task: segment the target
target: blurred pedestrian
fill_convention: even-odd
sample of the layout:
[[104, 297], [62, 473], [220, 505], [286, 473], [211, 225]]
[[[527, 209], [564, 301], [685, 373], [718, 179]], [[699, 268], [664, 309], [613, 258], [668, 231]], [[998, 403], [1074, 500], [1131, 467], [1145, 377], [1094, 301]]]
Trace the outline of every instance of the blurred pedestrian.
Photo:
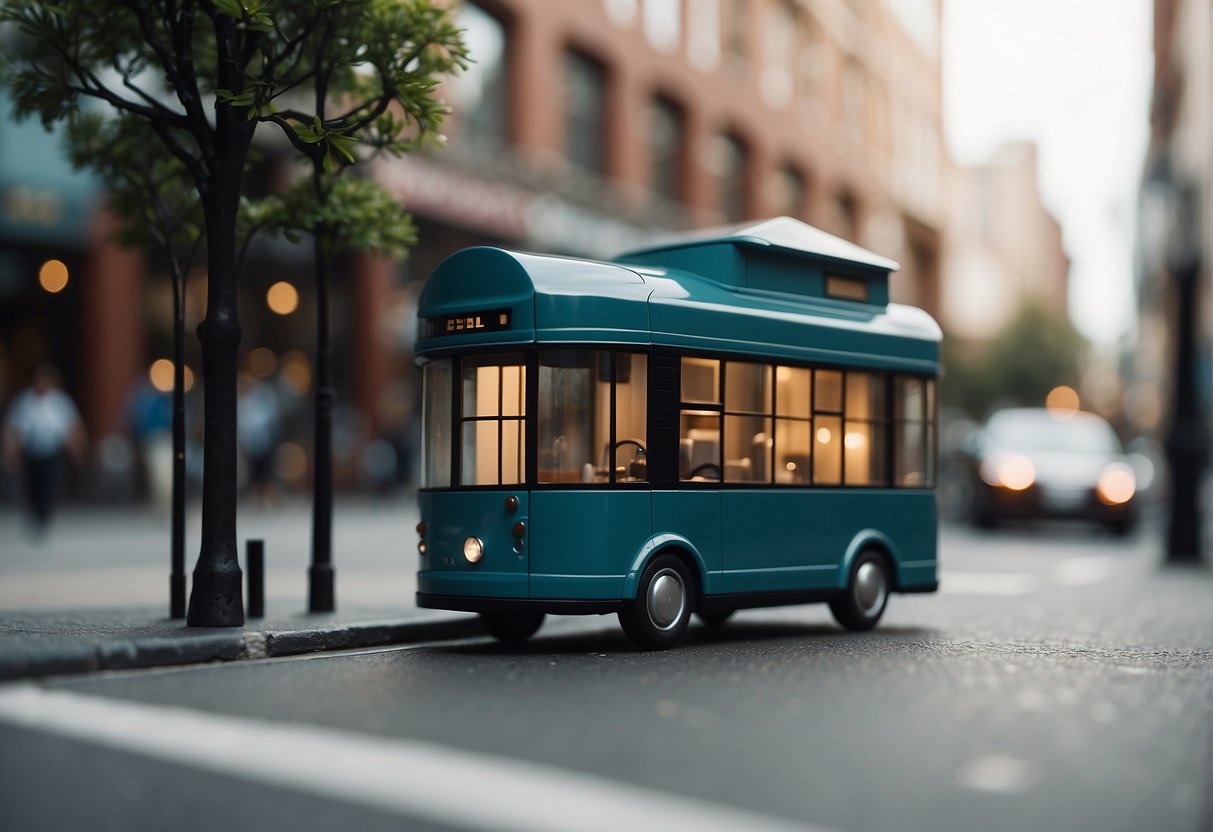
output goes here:
[[57, 498], [61, 463], [65, 453], [76, 464], [83, 463], [86, 439], [79, 413], [70, 396], [62, 389], [60, 372], [51, 365], [42, 365], [35, 370], [32, 385], [17, 395], [6, 419], [3, 436], [4, 463], [12, 468], [23, 467], [27, 503], [35, 529], [40, 532], [46, 530]]
[[281, 433], [281, 406], [275, 393], [269, 386], [250, 374], [242, 372], [238, 381], [238, 441], [249, 467], [249, 480], [258, 501], [266, 502], [274, 496], [276, 480], [273, 463], [274, 455]]

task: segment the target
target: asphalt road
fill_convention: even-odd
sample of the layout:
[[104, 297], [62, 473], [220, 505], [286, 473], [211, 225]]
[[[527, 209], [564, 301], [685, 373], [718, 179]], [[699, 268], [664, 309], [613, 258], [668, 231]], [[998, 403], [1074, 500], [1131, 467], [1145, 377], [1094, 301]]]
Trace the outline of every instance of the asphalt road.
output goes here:
[[696, 627], [683, 647], [659, 654], [629, 650], [613, 617], [550, 620], [531, 642], [512, 650], [484, 640], [305, 658], [98, 676], [0, 688], [0, 806], [11, 829], [748, 829], [805, 827], [838, 830], [1209, 830], [1213, 757], [1213, 573], [1158, 570], [1154, 534], [1121, 541], [1080, 528], [1047, 527], [980, 534], [947, 526], [942, 535], [943, 591], [933, 596], [894, 596], [880, 628], [869, 634], [845, 633], [821, 606], [742, 612], [720, 630]]

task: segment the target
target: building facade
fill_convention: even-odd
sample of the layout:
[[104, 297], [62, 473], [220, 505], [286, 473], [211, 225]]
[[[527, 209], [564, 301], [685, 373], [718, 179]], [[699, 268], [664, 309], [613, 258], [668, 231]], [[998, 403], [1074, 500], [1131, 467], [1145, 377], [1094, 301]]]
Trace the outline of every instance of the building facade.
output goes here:
[[976, 344], [990, 339], [1009, 323], [1023, 306], [1033, 304], [1060, 321], [1068, 318], [1068, 280], [1070, 264], [1063, 247], [1061, 226], [1043, 205], [1039, 189], [1037, 148], [1032, 143], [1005, 144], [985, 165], [955, 168], [951, 183], [948, 259], [939, 320], [949, 335]]
[[[1139, 199], [1137, 286], [1138, 314], [1137, 343], [1126, 363], [1126, 414], [1140, 431], [1161, 434], [1175, 409], [1181, 310], [1188, 306], [1194, 318], [1193, 343], [1196, 372], [1192, 381], [1203, 413], [1210, 412], [1213, 329], [1213, 312], [1209, 309], [1210, 287], [1213, 276], [1213, 98], [1213, 12], [1208, 3], [1191, 0], [1154, 0], [1154, 77], [1150, 115], [1150, 136]], [[1182, 287], [1178, 278], [1185, 259], [1195, 257], [1197, 267], [1190, 286]]]
[[[415, 287], [445, 256], [468, 245], [487, 244], [604, 258], [681, 230], [780, 215], [801, 219], [902, 263], [891, 284], [892, 299], [939, 313], [950, 167], [942, 140], [939, 0], [462, 0], [455, 7], [475, 60], [468, 72], [443, 84], [452, 109], [443, 149], [374, 161], [369, 172], [399, 197], [418, 225], [420, 243], [404, 264], [361, 256], [343, 261], [335, 280], [332, 315], [338, 391], [337, 453], [356, 476], [360, 449], [388, 435], [399, 450], [411, 429]], [[52, 137], [29, 145], [19, 132], [41, 128], [3, 123], [0, 189], [7, 216], [50, 217], [54, 204], [88, 206], [71, 232], [0, 225], [0, 291], [8, 292], [0, 325], [0, 407], [24, 384], [38, 360], [21, 345], [37, 341], [46, 347], [36, 356], [62, 364], [95, 443], [132, 432], [130, 402], [157, 360], [171, 356], [171, 289], [166, 270], [154, 257], [121, 251], [108, 242], [108, 225], [95, 189], [84, 203], [63, 190], [41, 209], [36, 171], [61, 167]], [[297, 410], [306, 410], [311, 386], [315, 311], [307, 249], [268, 243], [254, 247], [241, 279], [244, 370], [274, 384]], [[308, 419], [284, 428], [280, 470], [285, 479], [305, 479]], [[51, 294], [36, 278], [40, 264], [55, 258], [68, 264], [72, 278], [66, 290]], [[203, 316], [205, 273], [192, 275], [187, 312], [189, 333]], [[288, 282], [298, 296], [288, 311], [271, 301], [271, 288]], [[11, 147], [40, 147], [39, 160], [17, 165]], [[197, 375], [199, 357], [192, 338], [188, 360]]]

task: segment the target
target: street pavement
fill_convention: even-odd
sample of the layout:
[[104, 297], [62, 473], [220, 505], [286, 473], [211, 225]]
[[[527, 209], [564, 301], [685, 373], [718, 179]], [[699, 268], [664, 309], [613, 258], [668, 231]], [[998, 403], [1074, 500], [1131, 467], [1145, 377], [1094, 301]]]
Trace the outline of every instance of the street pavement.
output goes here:
[[[481, 631], [475, 615], [419, 610], [414, 606], [416, 505], [409, 496], [339, 502], [335, 512], [334, 539], [338, 604], [334, 613], [307, 613], [307, 571], [310, 555], [310, 518], [306, 503], [249, 504], [239, 513], [240, 542], [259, 538], [266, 544], [265, 618], [247, 619], [245, 627], [210, 630], [186, 627], [184, 621], [169, 619], [169, 526], [165, 513], [145, 508], [74, 509], [63, 512], [46, 536], [34, 536], [13, 510], [0, 516], [0, 679], [289, 655], [314, 651], [464, 636]], [[187, 522], [186, 572], [190, 573], [199, 548], [198, 517], [194, 513]]]
[[[878, 630], [856, 635], [837, 628], [822, 605], [741, 612], [721, 629], [695, 627], [677, 650], [644, 654], [629, 649], [613, 616], [550, 619], [532, 641], [511, 649], [480, 637], [262, 660], [52, 677], [0, 686], [0, 805], [14, 829], [614, 829], [1021, 830], [1208, 830], [1213, 764], [1213, 573], [1205, 568], [1160, 569], [1158, 525], [1124, 541], [1079, 526], [1041, 525], [985, 533], [947, 524], [941, 528], [942, 592], [928, 596], [894, 596]], [[413, 515], [407, 505], [356, 503], [338, 508], [338, 603], [362, 604], [353, 586], [376, 585], [365, 609], [409, 611]], [[289, 612], [302, 606], [303, 582], [289, 575], [306, 567], [306, 513], [296, 508], [260, 518], [271, 558], [280, 551], [279, 579], [266, 592]], [[115, 524], [130, 536], [114, 557], [166, 588], [167, 566], [157, 566], [155, 523], [136, 535], [133, 521]], [[16, 574], [25, 588], [71, 582], [69, 554], [14, 565], [5, 546], [3, 584]], [[141, 599], [116, 585], [111, 594], [91, 596], [115, 615]], [[89, 519], [64, 517], [60, 540], [88, 541]], [[53, 607], [19, 613], [6, 588], [0, 619], [55, 614]], [[399, 580], [405, 588], [398, 600], [381, 585]], [[252, 512], [241, 523], [242, 536], [258, 522]]]

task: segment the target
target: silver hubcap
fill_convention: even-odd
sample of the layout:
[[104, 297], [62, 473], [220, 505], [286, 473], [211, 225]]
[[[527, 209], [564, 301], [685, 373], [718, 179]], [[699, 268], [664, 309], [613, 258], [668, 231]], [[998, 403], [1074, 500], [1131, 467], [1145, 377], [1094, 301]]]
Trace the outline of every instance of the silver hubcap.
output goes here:
[[646, 600], [646, 606], [649, 617], [656, 628], [662, 631], [667, 631], [673, 628], [683, 615], [686, 602], [686, 595], [682, 577], [674, 569], [664, 568], [657, 573], [649, 585]]
[[886, 578], [883, 570], [875, 563], [870, 560], [860, 565], [855, 577], [854, 596], [858, 606], [863, 613], [869, 616], [880, 610], [887, 594]]

